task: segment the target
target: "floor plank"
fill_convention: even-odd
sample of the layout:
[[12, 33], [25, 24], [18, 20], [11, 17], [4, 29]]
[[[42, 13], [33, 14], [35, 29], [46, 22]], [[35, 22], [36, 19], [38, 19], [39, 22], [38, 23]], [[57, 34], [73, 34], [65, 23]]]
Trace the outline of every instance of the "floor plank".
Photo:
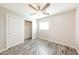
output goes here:
[[12, 47], [7, 50], [4, 51], [0, 53], [0, 55], [78, 55], [77, 51], [73, 48], [66, 46], [58, 44], [54, 42], [49, 41], [41, 39], [37, 39], [33, 40], [29, 39], [27, 40], [25, 40], [25, 42], [16, 46]]

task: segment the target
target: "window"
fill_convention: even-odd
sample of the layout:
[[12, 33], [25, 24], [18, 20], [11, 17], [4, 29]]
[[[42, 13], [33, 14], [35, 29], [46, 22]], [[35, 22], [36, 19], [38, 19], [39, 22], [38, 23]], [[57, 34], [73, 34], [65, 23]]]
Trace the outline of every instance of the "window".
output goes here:
[[47, 21], [43, 22], [40, 22], [39, 26], [40, 30], [48, 30], [49, 28], [49, 22]]

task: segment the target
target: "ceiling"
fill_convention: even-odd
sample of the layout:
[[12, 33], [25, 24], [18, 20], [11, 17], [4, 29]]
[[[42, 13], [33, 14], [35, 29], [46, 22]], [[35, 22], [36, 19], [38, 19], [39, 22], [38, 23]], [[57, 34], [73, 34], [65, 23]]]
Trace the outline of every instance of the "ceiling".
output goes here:
[[[33, 17], [36, 18], [34, 17], [39, 18], [46, 17], [48, 15], [44, 15], [40, 13], [35, 15], [29, 15], [35, 12], [35, 10], [34, 10], [28, 6], [28, 3], [0, 3], [0, 7], [3, 7], [17, 12], [27, 16], [29, 17]], [[51, 3], [49, 7], [48, 7], [46, 11], [50, 13], [50, 15], [52, 15], [63, 12], [75, 9], [78, 5], [77, 3]], [[42, 3], [40, 4], [39, 2], [40, 6], [44, 6], [45, 2], [44, 4]], [[36, 4], [37, 4], [37, 3], [36, 2]], [[39, 16], [39, 14], [40, 14], [40, 15]]]

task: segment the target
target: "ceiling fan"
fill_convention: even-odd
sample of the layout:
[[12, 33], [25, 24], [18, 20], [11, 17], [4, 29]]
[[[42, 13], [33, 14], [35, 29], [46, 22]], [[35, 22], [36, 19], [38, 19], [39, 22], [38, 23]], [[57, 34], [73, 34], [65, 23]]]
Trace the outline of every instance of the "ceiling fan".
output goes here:
[[50, 13], [48, 13], [47, 14], [46, 9], [51, 5], [49, 3], [45, 4], [41, 9], [41, 7], [38, 3], [37, 6], [36, 4], [37, 8], [32, 5], [33, 4], [28, 4], [28, 6], [32, 8], [32, 9], [36, 11], [35, 13], [31, 14], [32, 15], [36, 14], [40, 12], [43, 14], [48, 15], [50, 15]]

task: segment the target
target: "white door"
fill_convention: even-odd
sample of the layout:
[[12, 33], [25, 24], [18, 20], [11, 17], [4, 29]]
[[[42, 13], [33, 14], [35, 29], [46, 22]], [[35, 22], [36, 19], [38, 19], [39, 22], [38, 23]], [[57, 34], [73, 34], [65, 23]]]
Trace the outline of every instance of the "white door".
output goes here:
[[16, 17], [15, 17], [11, 15], [7, 15], [6, 18], [6, 48], [9, 48], [15, 45], [16, 39], [16, 34], [15, 30], [16, 26]]

